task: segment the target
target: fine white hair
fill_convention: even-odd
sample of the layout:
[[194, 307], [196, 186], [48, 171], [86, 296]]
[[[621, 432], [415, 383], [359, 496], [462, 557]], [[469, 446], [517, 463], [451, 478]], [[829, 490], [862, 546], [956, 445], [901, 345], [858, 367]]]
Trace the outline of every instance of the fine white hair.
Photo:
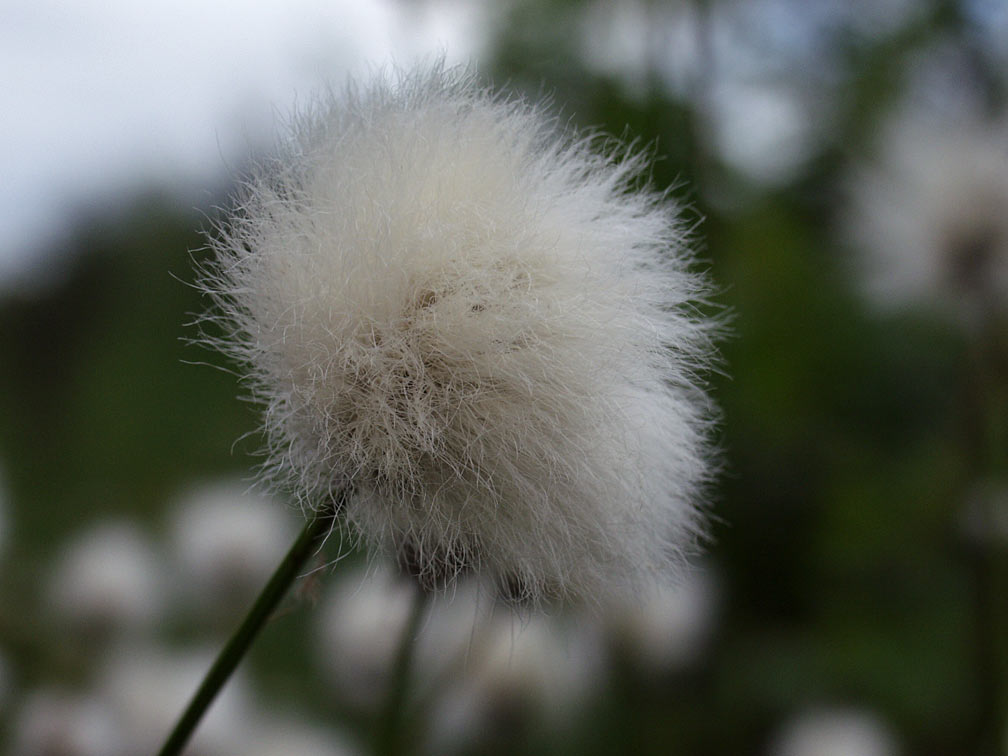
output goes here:
[[308, 508], [321, 509], [347, 492], [344, 515], [366, 542], [388, 549], [428, 581], [439, 584], [464, 568], [488, 574], [521, 599], [584, 598], [594, 601], [641, 585], [676, 566], [702, 533], [699, 496], [711, 472], [711, 406], [700, 379], [712, 353], [713, 321], [699, 314], [709, 286], [694, 266], [683, 210], [666, 196], [643, 187], [646, 159], [611, 140], [563, 132], [541, 109], [482, 89], [472, 70], [433, 64], [327, 94], [294, 118], [288, 141], [246, 181], [238, 206], [208, 243], [215, 257], [202, 268], [202, 286], [217, 306], [209, 317], [224, 335], [205, 338], [243, 364], [251, 392], [265, 406], [266, 479], [293, 487]]

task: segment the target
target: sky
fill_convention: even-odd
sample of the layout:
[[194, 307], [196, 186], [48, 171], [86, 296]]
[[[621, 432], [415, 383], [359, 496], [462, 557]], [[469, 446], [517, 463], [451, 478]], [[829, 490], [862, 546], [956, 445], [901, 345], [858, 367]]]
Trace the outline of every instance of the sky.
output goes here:
[[0, 289], [45, 276], [46, 261], [38, 250], [59, 240], [75, 217], [93, 208], [108, 206], [153, 184], [192, 198], [192, 207], [261, 148], [270, 144], [290, 111], [326, 82], [342, 83], [349, 74], [363, 74], [393, 61], [405, 65], [420, 57], [444, 54], [450, 63], [477, 59], [483, 42], [480, 3], [446, 0], [418, 3], [405, 0], [221, 0], [146, 0], [34, 0], [30, 2], [0, 2], [0, 155]]
[[[189, 209], [220, 201], [216, 193], [257, 153], [269, 148], [290, 113], [325, 83], [341, 84], [348, 75], [363, 75], [394, 60], [401, 65], [443, 54], [450, 63], [480, 60], [501, 0], [133, 0], [0, 0], [0, 292], [45, 280], [55, 263], [39, 252], [55, 246], [80, 216], [117, 206], [154, 188], [166, 189]], [[580, 53], [589, 69], [621, 76], [632, 85], [646, 65], [655, 65], [673, 92], [700, 96], [711, 151], [759, 183], [783, 183], [809, 158], [831, 124], [827, 93], [841, 81], [824, 46], [823, 33], [839, 25], [861, 35], [882, 34], [920, 10], [919, 0], [789, 0], [724, 0], [717, 7], [710, 82], [699, 90], [691, 83], [698, 73], [697, 20], [688, 5], [652, 5], [639, 0], [590, 0], [575, 33], [584, 39]], [[971, 19], [991, 50], [1008, 50], [1008, 6], [997, 0], [966, 0]], [[641, 39], [661, 43], [648, 52]]]

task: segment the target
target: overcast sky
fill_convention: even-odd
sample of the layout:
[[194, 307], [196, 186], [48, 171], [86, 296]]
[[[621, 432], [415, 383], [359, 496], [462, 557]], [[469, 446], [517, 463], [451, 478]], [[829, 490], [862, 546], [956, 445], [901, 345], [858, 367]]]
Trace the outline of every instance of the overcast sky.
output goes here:
[[451, 62], [477, 58], [483, 42], [479, 4], [450, 0], [414, 4], [392, 0], [170, 0], [35, 0], [0, 3], [0, 204], [0, 283], [14, 281], [39, 260], [32, 252], [63, 233], [75, 209], [111, 202], [131, 189], [155, 182], [192, 192], [196, 205], [201, 187], [215, 186], [258, 147], [272, 139], [279, 118], [326, 80], [340, 82], [351, 72], [364, 73], [393, 59], [406, 64], [420, 56], [444, 52]]
[[[36, 251], [59, 237], [82, 209], [111, 204], [153, 185], [171, 188], [191, 207], [201, 206], [256, 150], [269, 144], [285, 116], [324, 82], [342, 83], [348, 74], [363, 74], [394, 59], [403, 65], [442, 53], [452, 62], [478, 60], [486, 47], [490, 10], [503, 7], [500, 0], [45, 0], [0, 1], [0, 291], [28, 280], [47, 265]], [[727, 0], [716, 7], [712, 77], [701, 93], [710, 147], [724, 160], [760, 182], [783, 182], [807, 159], [830, 124], [828, 88], [843, 80], [829, 67], [836, 63], [823, 49], [823, 31], [840, 26], [860, 35], [882, 34], [922, 8], [919, 0], [821, 0], [808, 6], [801, 0]], [[655, 5], [636, 0], [594, 0], [569, 32], [584, 37], [582, 54], [589, 67], [634, 81], [643, 65], [656, 65], [674, 91], [684, 94], [697, 70], [696, 23], [689, 5]], [[980, 40], [1008, 63], [1008, 7], [1000, 0], [967, 0], [966, 7]], [[661, 59], [641, 57], [641, 42], [656, 25], [660, 27]]]

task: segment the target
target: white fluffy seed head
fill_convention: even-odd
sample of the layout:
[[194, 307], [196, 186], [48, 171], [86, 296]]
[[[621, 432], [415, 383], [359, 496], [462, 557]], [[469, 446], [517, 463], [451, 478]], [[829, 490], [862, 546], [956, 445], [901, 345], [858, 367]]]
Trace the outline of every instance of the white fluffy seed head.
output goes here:
[[274, 715], [260, 718], [256, 726], [248, 734], [239, 752], [243, 756], [276, 756], [280, 754], [287, 756], [358, 756], [363, 753], [341, 732], [319, 727], [308, 722]]
[[[127, 743], [123, 752], [129, 754], [155, 753], [196, 689], [214, 657], [208, 649], [170, 650], [143, 644], [124, 644], [114, 648], [104, 661], [97, 685], [99, 697], [114, 715], [120, 737]], [[246, 753], [243, 741], [258, 717], [249, 680], [239, 671], [215, 699], [185, 752], [194, 756], [224, 756], [228, 754]]]
[[67, 545], [51, 575], [48, 596], [52, 611], [79, 631], [102, 637], [122, 634], [129, 635], [149, 629], [163, 613], [165, 596], [162, 581], [162, 559], [148, 540], [132, 522], [115, 519], [101, 522], [79, 534]]
[[893, 118], [881, 131], [877, 161], [860, 166], [849, 183], [850, 209], [845, 218], [848, 236], [863, 253], [856, 261], [864, 274], [866, 294], [884, 310], [900, 306], [930, 306], [958, 319], [970, 328], [991, 316], [1002, 320], [1008, 312], [1008, 123], [964, 113], [950, 123], [931, 113], [909, 110]]
[[237, 605], [245, 606], [259, 591], [288, 549], [295, 532], [294, 515], [272, 498], [248, 492], [246, 485], [238, 481], [222, 480], [200, 485], [185, 493], [171, 514], [171, 537], [181, 595], [202, 610], [229, 615]]
[[125, 756], [129, 752], [114, 715], [107, 704], [97, 697], [76, 694], [64, 689], [44, 687], [33, 691], [22, 703], [16, 717], [12, 722], [12, 735], [9, 741], [10, 752], [19, 756], [45, 756], [53, 754], [68, 756]]
[[408, 622], [414, 588], [388, 569], [381, 569], [366, 578], [356, 571], [349, 572], [335, 584], [331, 592], [325, 599], [319, 618], [317, 645], [320, 659], [333, 684], [333, 688], [345, 701], [361, 711], [373, 709], [386, 694], [398, 645]]
[[327, 96], [294, 119], [290, 140], [248, 180], [238, 208], [209, 243], [216, 256], [201, 277], [225, 336], [208, 339], [245, 365], [252, 390], [265, 407], [268, 478], [292, 485], [310, 508], [319, 506], [344, 487], [352, 492], [345, 513], [367, 541], [410, 556], [411, 566], [436, 583], [467, 566], [492, 575], [522, 597], [603, 598], [669, 569], [690, 549], [701, 528], [696, 501], [710, 470], [710, 405], [696, 378], [711, 354], [711, 323], [697, 315], [696, 304], [707, 292], [705, 279], [692, 270], [681, 211], [664, 196], [632, 188], [641, 182], [643, 158], [595, 138], [563, 135], [541, 110], [482, 90], [471, 71], [435, 65]]
[[717, 619], [719, 598], [716, 578], [711, 572], [691, 568], [676, 585], [663, 585], [644, 601], [621, 600], [618, 604], [608, 608], [605, 617], [613, 646], [635, 664], [642, 674], [659, 678], [670, 673], [692, 668], [702, 660], [709, 646]]

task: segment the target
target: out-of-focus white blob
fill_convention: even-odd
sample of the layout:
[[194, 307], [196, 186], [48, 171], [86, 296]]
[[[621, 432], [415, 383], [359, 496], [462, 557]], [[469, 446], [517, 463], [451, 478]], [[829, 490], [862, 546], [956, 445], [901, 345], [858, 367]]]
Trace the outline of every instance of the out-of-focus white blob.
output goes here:
[[992, 479], [977, 483], [968, 494], [959, 521], [962, 534], [972, 542], [983, 545], [1008, 543], [1008, 482]]
[[463, 673], [468, 667], [471, 655], [478, 645], [481, 634], [492, 620], [492, 591], [483, 590], [476, 579], [462, 579], [452, 588], [434, 598], [420, 631], [415, 652], [415, 684], [421, 692], [430, 686], [436, 686]]
[[549, 713], [561, 713], [582, 700], [582, 696], [592, 691], [601, 671], [601, 657], [595, 636], [582, 633], [583, 626], [569, 627], [563, 624], [561, 619], [538, 614], [521, 620], [503, 613], [487, 631], [488, 637], [474, 662], [473, 679], [491, 698], [525, 697]]
[[336, 693], [342, 700], [358, 708], [368, 710], [376, 706], [383, 698], [397, 651], [413, 604], [415, 587], [388, 569], [382, 568], [364, 575], [362, 570], [347, 570], [324, 599], [318, 613], [319, 621], [316, 636], [318, 658]]
[[795, 90], [772, 84], [725, 80], [710, 93], [708, 134], [713, 141], [713, 147], [722, 159], [749, 178], [763, 184], [782, 185], [792, 178], [814, 153], [820, 138], [812, 126], [819, 121], [812, 116], [813, 103], [803, 100]]
[[176, 565], [181, 579], [177, 581], [185, 599], [201, 610], [229, 614], [236, 608], [244, 608], [258, 594], [293, 542], [297, 528], [295, 514], [273, 498], [248, 491], [247, 486], [239, 482], [223, 481], [194, 489], [180, 501], [171, 518], [171, 535]]
[[8, 752], [13, 756], [128, 756], [133, 753], [127, 747], [118, 730], [114, 717], [102, 701], [96, 698], [77, 695], [61, 689], [45, 688], [33, 692], [23, 703], [14, 721]]
[[426, 750], [432, 754], [466, 752], [482, 743], [501, 742], [544, 727], [562, 728], [600, 686], [603, 668], [599, 639], [586, 625], [566, 626], [557, 618], [537, 614], [525, 619], [504, 612], [475, 636], [464, 675], [444, 693], [433, 708]]
[[[119, 648], [107, 661], [99, 685], [99, 692], [114, 714], [129, 754], [156, 753], [193, 695], [213, 661], [215, 654], [211, 651], [171, 652], [158, 647]], [[251, 699], [246, 681], [239, 671], [228, 682], [213, 703], [192, 738], [191, 744], [186, 751], [187, 756], [232, 756], [241, 753], [253, 721]]]
[[695, 8], [687, 4], [662, 4], [632, 0], [617, 3], [595, 0], [573, 14], [580, 33], [580, 53], [586, 67], [605, 76], [618, 77], [636, 93], [646, 97], [649, 81], [656, 75], [674, 92], [681, 95], [689, 93], [689, 87], [697, 78], [700, 59], [699, 19]]
[[99, 636], [134, 632], [148, 628], [160, 617], [164, 606], [164, 593], [160, 560], [153, 547], [134, 524], [123, 520], [111, 520], [100, 523], [81, 533], [66, 546], [51, 577], [48, 593], [51, 607], [58, 616], [82, 632]]
[[895, 118], [881, 131], [876, 160], [858, 167], [849, 183], [850, 211], [845, 219], [846, 232], [863, 254], [859, 259], [867, 294], [880, 308], [928, 307], [954, 315], [967, 327], [975, 327], [992, 316], [1003, 317], [1008, 310], [1008, 125], [967, 113], [956, 116], [908, 111]]
[[251, 732], [246, 745], [236, 756], [357, 756], [360, 752], [359, 748], [352, 744], [346, 736], [341, 733], [296, 719], [276, 719], [266, 718]]
[[691, 667], [701, 659], [706, 651], [717, 620], [719, 600], [716, 578], [708, 571], [695, 567], [677, 583], [660, 586], [642, 603], [611, 607], [605, 616], [612, 643], [644, 672], [658, 676]]
[[898, 756], [900, 749], [892, 732], [878, 717], [869, 712], [851, 709], [825, 709], [806, 712], [785, 725], [773, 743], [770, 752], [771, 756]]

